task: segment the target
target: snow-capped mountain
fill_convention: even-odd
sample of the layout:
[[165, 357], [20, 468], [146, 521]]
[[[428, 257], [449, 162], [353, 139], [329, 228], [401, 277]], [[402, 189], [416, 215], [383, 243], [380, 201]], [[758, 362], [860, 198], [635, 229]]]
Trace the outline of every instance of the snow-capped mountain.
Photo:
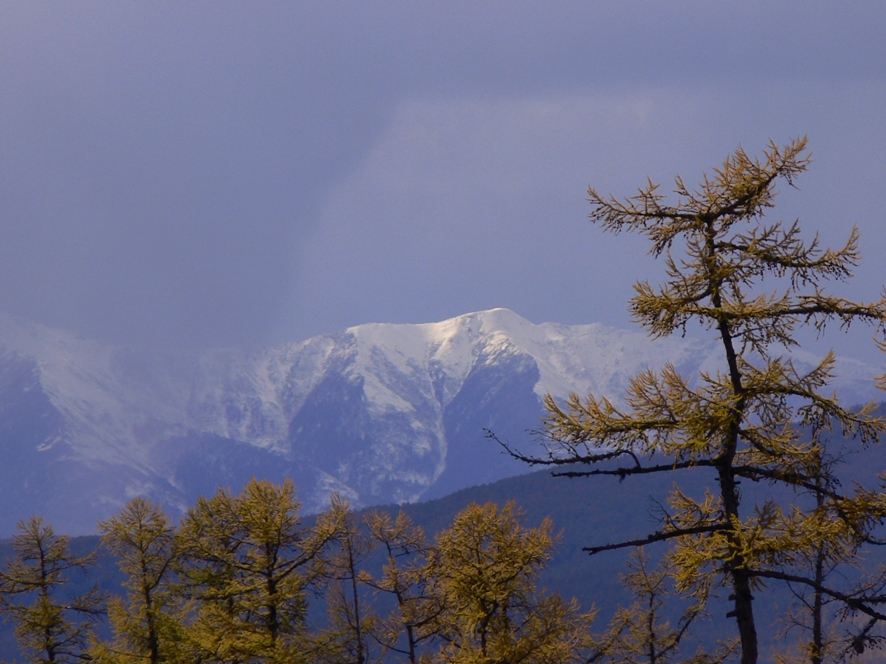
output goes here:
[[[96, 520], [107, 517], [135, 494], [161, 501], [172, 514], [185, 510], [199, 494], [213, 493], [219, 485], [238, 489], [252, 474], [278, 481], [293, 476], [306, 510], [320, 510], [334, 491], [358, 505], [414, 501], [526, 471], [483, 436], [486, 427], [512, 442], [525, 444], [532, 438], [525, 432], [538, 426], [543, 394], [595, 393], [618, 400], [632, 374], [668, 361], [687, 373], [718, 369], [717, 346], [696, 340], [675, 338], [652, 341], [642, 333], [595, 325], [533, 324], [507, 309], [495, 309], [428, 324], [371, 324], [251, 353], [215, 349], [187, 354], [163, 354], [101, 344], [64, 332], [8, 318], [0, 323], [0, 535], [11, 533], [16, 521], [33, 512], [44, 514], [60, 531], [94, 532]], [[873, 387], [874, 367], [842, 359], [836, 387], [849, 404], [879, 398]], [[816, 358], [797, 355], [800, 363], [812, 363]]]

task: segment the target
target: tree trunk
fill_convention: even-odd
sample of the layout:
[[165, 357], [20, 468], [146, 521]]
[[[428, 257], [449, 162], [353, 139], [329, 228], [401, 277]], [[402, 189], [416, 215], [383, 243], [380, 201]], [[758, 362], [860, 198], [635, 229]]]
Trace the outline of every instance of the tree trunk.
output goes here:
[[[736, 618], [741, 644], [741, 664], [756, 664], [758, 657], [758, 647], [757, 636], [753, 614], [752, 594], [750, 588], [750, 578], [743, 568], [744, 561], [739, 556], [731, 564], [731, 573], [733, 584], [733, 593], [731, 597], [734, 601], [734, 609], [726, 616]], [[729, 468], [721, 468], [720, 473], [721, 494], [726, 518], [738, 518], [738, 492], [734, 478]], [[737, 548], [738, 544], [737, 538], [728, 530], [727, 535], [733, 547]]]

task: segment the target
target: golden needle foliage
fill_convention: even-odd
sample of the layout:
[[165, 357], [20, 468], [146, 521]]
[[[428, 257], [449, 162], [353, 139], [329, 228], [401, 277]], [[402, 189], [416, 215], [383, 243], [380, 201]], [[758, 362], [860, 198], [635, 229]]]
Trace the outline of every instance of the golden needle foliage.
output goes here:
[[180, 644], [182, 639], [181, 608], [170, 585], [173, 570], [178, 558], [178, 544], [175, 538], [175, 531], [165, 513], [157, 506], [140, 497], [134, 499], [112, 518], [98, 524], [104, 546], [117, 557], [120, 570], [127, 576], [123, 586], [127, 592], [125, 597], [114, 597], [109, 601], [108, 614], [112, 628], [117, 638], [110, 644], [96, 644], [93, 648], [92, 657], [100, 662], [119, 664], [138, 662], [153, 664], [182, 661]]
[[[624, 201], [589, 190], [592, 221], [609, 233], [635, 232], [650, 239], [652, 255], [664, 261], [666, 278], [661, 286], [638, 282], [629, 310], [653, 338], [685, 333], [692, 323], [713, 334], [723, 350], [720, 370], [686, 378], [668, 363], [659, 371], [646, 370], [633, 378], [621, 407], [604, 397], [573, 395], [563, 404], [548, 396], [544, 424], [546, 454], [537, 457], [511, 452], [529, 463], [607, 465], [587, 470], [569, 470], [564, 474], [629, 476], [650, 473], [708, 473], [708, 492], [700, 499], [675, 490], [660, 530], [646, 538], [591, 547], [591, 553], [667, 540], [673, 543], [674, 578], [680, 591], [687, 593], [716, 581], [730, 587], [743, 664], [755, 663], [759, 654], [751, 590], [763, 591], [763, 580], [804, 584], [842, 603], [844, 609], [879, 623], [886, 617], [879, 607], [883, 599], [860, 588], [836, 588], [804, 571], [801, 563], [822, 546], [844, 562], [850, 562], [886, 516], [886, 499], [880, 487], [842, 491], [834, 466], [820, 463], [827, 455], [826, 434], [835, 427], [865, 446], [876, 442], [886, 426], [870, 405], [856, 412], [845, 408], [827, 387], [834, 374], [835, 358], [830, 353], [812, 370], [800, 370], [789, 355], [799, 328], [808, 326], [820, 332], [832, 323], [844, 329], [859, 321], [884, 330], [886, 299], [862, 304], [828, 293], [827, 283], [848, 279], [859, 260], [857, 229], [851, 230], [845, 245], [835, 250], [821, 247], [817, 237], [804, 242], [798, 223], [767, 222], [764, 215], [773, 207], [778, 182], [792, 183], [809, 166], [805, 137], [780, 147], [772, 143], [759, 160], [739, 149], [692, 190], [678, 177], [670, 199], [652, 182]], [[815, 505], [785, 505], [772, 498], [744, 504], [740, 481], [763, 482], [819, 496]]]
[[587, 634], [592, 613], [580, 614], [574, 602], [563, 601], [558, 595], [547, 595], [536, 588], [537, 575], [550, 558], [554, 546], [553, 525], [548, 518], [537, 528], [527, 528], [521, 525], [522, 514], [512, 501], [500, 509], [495, 504], [471, 505], [457, 515], [452, 525], [438, 535], [429, 565], [430, 573], [436, 581], [445, 607], [442, 636], [446, 644], [435, 661], [465, 664], [503, 664], [520, 661], [526, 664], [582, 662], [581, 652], [588, 645]]
[[100, 613], [104, 598], [97, 588], [80, 595], [66, 596], [64, 586], [70, 582], [69, 575], [74, 570], [83, 570], [94, 561], [94, 556], [76, 556], [69, 550], [69, 537], [57, 536], [50, 525], [44, 525], [42, 517], [33, 516], [26, 522], [20, 522], [12, 543], [16, 556], [0, 575], [0, 608], [5, 618], [15, 622], [15, 633], [22, 650], [32, 661], [54, 663], [81, 661], [86, 653], [95, 620]]
[[629, 607], [619, 607], [612, 619], [607, 632], [597, 639], [595, 646], [596, 651], [589, 661], [610, 664], [666, 664], [670, 662], [685, 664], [720, 664], [732, 656], [737, 645], [735, 641], [720, 642], [715, 650], [709, 653], [698, 647], [695, 653], [684, 658], [681, 649], [694, 622], [705, 616], [704, 608], [708, 597], [709, 588], [699, 589], [674, 625], [665, 617], [667, 600], [673, 593], [672, 586], [673, 565], [667, 557], [656, 567], [650, 568], [650, 558], [640, 547], [630, 555], [627, 565], [630, 572], [622, 576], [622, 583], [631, 590], [635, 600]]
[[340, 533], [343, 512], [335, 507], [320, 517], [313, 528], [302, 527], [293, 483], [288, 480], [282, 485], [252, 479], [238, 496], [222, 489], [210, 498], [200, 498], [184, 519], [177, 533], [181, 557], [178, 586], [184, 597], [194, 602], [193, 616], [187, 631], [187, 639], [196, 659], [203, 662], [300, 662], [306, 647], [306, 591], [322, 576], [322, 569], [313, 564]]

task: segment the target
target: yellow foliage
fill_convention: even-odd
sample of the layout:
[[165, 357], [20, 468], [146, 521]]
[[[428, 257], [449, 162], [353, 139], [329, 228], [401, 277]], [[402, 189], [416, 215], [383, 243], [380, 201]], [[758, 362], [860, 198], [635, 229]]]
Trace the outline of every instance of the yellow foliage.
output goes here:
[[428, 574], [436, 584], [445, 609], [442, 618], [442, 638], [446, 644], [439, 655], [438, 661], [462, 664], [493, 664], [515, 662], [530, 664], [552, 664], [584, 661], [581, 655], [589, 644], [588, 628], [594, 612], [580, 613], [575, 601], [567, 602], [556, 595], [547, 595], [536, 587], [537, 575], [550, 558], [555, 542], [552, 522], [546, 518], [538, 528], [527, 528], [522, 525], [522, 513], [512, 501], [500, 509], [494, 504], [470, 505], [457, 515], [449, 528], [439, 533], [428, 564]]
[[[672, 203], [652, 181], [624, 201], [590, 190], [591, 220], [610, 233], [637, 232], [651, 240], [651, 255], [664, 259], [666, 278], [661, 287], [639, 282], [629, 306], [634, 319], [654, 337], [685, 333], [691, 323], [714, 334], [723, 349], [721, 369], [687, 379], [668, 363], [659, 371], [645, 370], [631, 380], [622, 407], [603, 397], [571, 395], [563, 404], [548, 395], [544, 420], [545, 456], [514, 455], [530, 462], [555, 465], [586, 464], [591, 470], [569, 470], [570, 475], [631, 475], [673, 471], [710, 473], [709, 491], [701, 501], [675, 490], [671, 498], [672, 511], [655, 534], [643, 540], [594, 546], [591, 553], [658, 541], [672, 541], [675, 584], [683, 592], [708, 585], [713, 577], [730, 586], [744, 664], [756, 662], [758, 650], [751, 589], [762, 589], [763, 581], [790, 580], [836, 599], [846, 592], [853, 597], [843, 608], [876, 621], [886, 620], [862, 589], [832, 589], [802, 566], [824, 550], [834, 564], [849, 563], [886, 517], [883, 487], [842, 491], [825, 438], [834, 428], [866, 445], [877, 443], [886, 423], [870, 405], [857, 412], [847, 410], [827, 388], [834, 371], [835, 357], [829, 353], [812, 370], [800, 371], [785, 350], [797, 345], [796, 330], [806, 325], [820, 331], [833, 322], [844, 329], [859, 321], [886, 331], [886, 299], [860, 304], [826, 293], [825, 283], [849, 278], [859, 259], [857, 230], [852, 229], [844, 247], [824, 250], [817, 239], [803, 241], [798, 223], [766, 222], [763, 214], [774, 205], [777, 181], [790, 183], [809, 166], [805, 137], [780, 147], [771, 142], [762, 159], [753, 159], [740, 148], [691, 191], [678, 176]], [[758, 504], [742, 505], [741, 480], [784, 487], [815, 498], [816, 507], [789, 506], [764, 497]], [[612, 460], [628, 462], [613, 468]], [[605, 460], [610, 466], [593, 468]]]

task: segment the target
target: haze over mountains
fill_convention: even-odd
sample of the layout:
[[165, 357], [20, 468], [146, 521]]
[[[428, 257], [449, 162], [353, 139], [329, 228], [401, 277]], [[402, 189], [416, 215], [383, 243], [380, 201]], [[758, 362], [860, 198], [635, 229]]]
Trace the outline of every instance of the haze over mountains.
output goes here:
[[[307, 511], [322, 510], [332, 492], [342, 493], [356, 506], [421, 500], [527, 471], [484, 437], [484, 427], [525, 448], [532, 437], [525, 432], [538, 426], [543, 394], [594, 393], [618, 400], [631, 376], [641, 369], [671, 362], [687, 375], [719, 367], [716, 344], [682, 337], [651, 341], [642, 333], [592, 325], [533, 324], [508, 309], [493, 309], [426, 325], [370, 324], [254, 352], [214, 349], [184, 353], [163, 353], [102, 344], [62, 331], [10, 318], [0, 321], [0, 536], [9, 536], [18, 520], [32, 513], [43, 514], [59, 531], [75, 534], [94, 532], [96, 520], [107, 517], [136, 494], [161, 502], [173, 516], [220, 485], [237, 489], [253, 475], [278, 481], [292, 476]], [[841, 358], [835, 387], [847, 404], [881, 398], [872, 383], [878, 368]], [[816, 358], [799, 351], [794, 359], [809, 366]]]

